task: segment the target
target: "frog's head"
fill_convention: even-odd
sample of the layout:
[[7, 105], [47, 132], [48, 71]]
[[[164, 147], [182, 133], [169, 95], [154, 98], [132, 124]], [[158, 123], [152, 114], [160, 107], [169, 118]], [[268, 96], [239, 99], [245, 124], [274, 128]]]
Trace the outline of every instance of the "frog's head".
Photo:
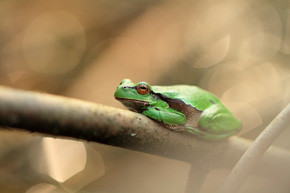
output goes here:
[[156, 97], [153, 92], [151, 87], [148, 83], [144, 82], [140, 82], [136, 84], [132, 82], [132, 81], [128, 79], [124, 79], [117, 88], [117, 89], [114, 94], [114, 97], [118, 100], [123, 103], [123, 105], [130, 109], [130, 110], [138, 112], [142, 111], [146, 109], [146, 107], [151, 106], [152, 103], [156, 102]]

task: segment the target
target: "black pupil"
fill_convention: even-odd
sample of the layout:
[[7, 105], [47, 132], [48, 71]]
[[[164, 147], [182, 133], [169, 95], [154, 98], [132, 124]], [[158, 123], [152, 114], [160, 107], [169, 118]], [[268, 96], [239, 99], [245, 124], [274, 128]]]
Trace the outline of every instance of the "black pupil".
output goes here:
[[147, 87], [143, 86], [139, 87], [143, 90], [147, 90]]

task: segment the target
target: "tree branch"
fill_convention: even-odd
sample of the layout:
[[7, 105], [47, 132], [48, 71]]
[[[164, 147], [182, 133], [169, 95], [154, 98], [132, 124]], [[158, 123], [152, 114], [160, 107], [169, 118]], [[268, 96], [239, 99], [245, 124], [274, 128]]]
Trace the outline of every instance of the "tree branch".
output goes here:
[[[124, 148], [156, 155], [187, 162], [193, 164], [203, 165], [209, 168], [224, 168], [231, 169], [240, 158], [247, 148], [251, 145], [250, 141], [236, 137], [231, 137], [230, 139], [217, 142], [207, 141], [196, 138], [193, 136], [168, 130], [146, 117], [136, 113], [128, 111], [68, 98], [39, 93], [18, 90], [4, 87], [0, 87], [0, 126], [11, 129], [16, 128], [33, 132], [48, 134], [58, 137], [67, 137], [86, 140]], [[285, 179], [290, 179], [290, 168], [288, 167], [290, 160], [290, 154], [285, 150], [273, 147], [265, 154], [265, 159], [256, 170], [256, 174], [266, 174], [263, 168], [267, 168], [266, 175], [270, 174], [277, 173], [277, 168], [272, 166], [285, 166], [282, 172]]]

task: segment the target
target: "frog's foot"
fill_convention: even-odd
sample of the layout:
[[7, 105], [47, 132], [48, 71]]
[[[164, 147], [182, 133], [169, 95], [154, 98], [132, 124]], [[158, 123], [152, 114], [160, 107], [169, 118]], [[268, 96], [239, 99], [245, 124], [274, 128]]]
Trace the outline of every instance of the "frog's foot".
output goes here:
[[207, 134], [203, 131], [199, 129], [201, 128], [196, 128], [188, 126], [187, 126], [185, 131], [189, 133], [202, 138], [202, 137], [206, 135]]
[[183, 131], [185, 131], [200, 138], [210, 140], [219, 140], [227, 138], [237, 133], [237, 131], [235, 130], [231, 131], [233, 132], [228, 132], [222, 133], [224, 132], [218, 133], [213, 132], [215, 133], [206, 132], [204, 129], [190, 127], [186, 127], [186, 130]]
[[186, 132], [196, 136], [201, 137], [205, 135], [207, 134], [202, 130], [199, 128], [197, 128], [189, 126], [171, 126], [171, 127], [167, 125], [167, 127], [175, 131], [184, 132]]

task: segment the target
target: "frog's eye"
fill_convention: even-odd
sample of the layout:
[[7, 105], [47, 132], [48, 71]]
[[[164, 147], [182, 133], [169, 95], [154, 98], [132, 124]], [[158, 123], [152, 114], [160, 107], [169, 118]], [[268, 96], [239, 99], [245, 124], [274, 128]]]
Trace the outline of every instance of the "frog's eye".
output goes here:
[[137, 87], [137, 92], [142, 95], [145, 95], [149, 93], [150, 89], [148, 85], [144, 84], [139, 84]]

